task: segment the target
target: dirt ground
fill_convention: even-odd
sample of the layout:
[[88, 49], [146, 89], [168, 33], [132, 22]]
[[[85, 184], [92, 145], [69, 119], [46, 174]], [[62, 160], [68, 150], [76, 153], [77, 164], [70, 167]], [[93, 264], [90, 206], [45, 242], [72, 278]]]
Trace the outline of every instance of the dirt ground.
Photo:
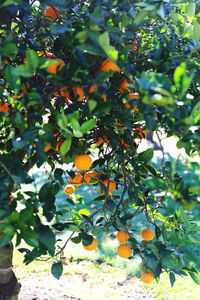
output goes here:
[[[138, 300], [144, 299], [151, 300], [158, 299], [148, 287], [148, 289], [136, 278], [127, 278], [123, 273], [113, 271], [112, 267], [107, 265], [97, 272], [91, 267], [86, 269], [86, 264], [83, 262], [76, 265], [76, 272], [73, 271], [74, 265], [68, 266], [71, 270], [65, 272], [63, 276], [58, 280], [54, 279], [50, 273], [33, 273], [20, 279], [20, 273], [18, 276], [19, 280], [22, 285], [19, 300], [63, 300], [67, 299], [80, 300], [102, 300], [106, 299], [111, 300], [127, 300], [125, 299]], [[20, 272], [16, 270], [18, 274]]]

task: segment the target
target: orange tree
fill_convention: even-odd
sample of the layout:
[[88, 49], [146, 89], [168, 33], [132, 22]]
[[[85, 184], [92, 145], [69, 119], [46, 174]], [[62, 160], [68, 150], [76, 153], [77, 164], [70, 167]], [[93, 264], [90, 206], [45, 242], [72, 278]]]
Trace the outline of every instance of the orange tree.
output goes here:
[[[184, 148], [188, 156], [198, 155], [200, 132], [199, 126], [200, 106], [199, 90], [200, 6], [194, 2], [155, 0], [150, 1], [96, 0], [72, 1], [64, 0], [34, 1], [0, 1], [0, 28], [1, 32], [0, 65], [0, 179], [0, 249], [7, 247], [15, 236], [16, 247], [24, 240], [31, 248], [23, 250], [26, 264], [38, 258], [47, 254], [55, 258], [51, 271], [58, 279], [62, 272], [61, 259], [68, 240], [82, 244], [86, 250], [96, 249], [101, 242], [97, 234], [118, 231], [117, 238], [121, 244], [115, 253], [125, 258], [130, 258], [139, 255], [142, 261], [141, 279], [147, 283], [160, 276], [161, 272], [168, 272], [172, 286], [176, 275], [190, 275], [199, 284], [199, 264], [197, 260], [184, 254], [185, 248], [198, 242], [196, 223], [190, 221], [191, 215], [185, 210], [194, 208], [198, 203], [199, 186], [193, 184], [187, 185], [172, 163], [166, 159], [162, 143], [155, 146], [162, 151], [162, 163], [157, 167], [153, 164], [154, 146], [138, 154], [138, 146], [141, 140], [163, 133], [169, 137], [174, 136], [178, 138], [177, 148]], [[46, 163], [50, 166], [49, 178], [39, 191], [20, 187], [36, 183], [29, 171], [35, 166], [39, 168]], [[90, 202], [76, 193], [76, 189], [83, 183], [99, 193]], [[135, 234], [135, 216], [144, 216], [146, 220], [140, 239], [136, 239]], [[63, 218], [56, 201], [59, 190], [66, 192], [66, 210]], [[58, 247], [56, 233], [72, 231], [69, 239]]]

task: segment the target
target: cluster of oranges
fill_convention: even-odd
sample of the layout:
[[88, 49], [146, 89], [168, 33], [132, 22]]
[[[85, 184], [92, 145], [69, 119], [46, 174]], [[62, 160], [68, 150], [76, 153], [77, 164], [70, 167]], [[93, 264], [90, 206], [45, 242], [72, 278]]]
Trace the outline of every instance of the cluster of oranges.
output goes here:
[[[130, 237], [129, 233], [123, 230], [119, 230], [121, 231], [118, 231], [116, 237], [120, 244], [117, 249], [117, 255], [123, 258], [129, 258], [133, 253], [133, 251], [130, 246], [127, 245], [128, 239], [129, 241]], [[149, 229], [146, 229], [141, 232], [141, 236], [143, 240], [148, 241], [154, 240], [153, 239], [155, 235], [153, 231]], [[142, 272], [141, 276], [141, 280], [145, 283], [150, 283], [154, 280], [154, 276], [153, 272]], [[98, 246], [98, 242], [96, 238], [93, 237], [91, 244], [87, 245], [86, 245], [83, 243], [84, 250], [85, 249], [89, 251], [96, 250]]]
[[[70, 177], [69, 180], [70, 184], [67, 185], [64, 190], [66, 194], [70, 195], [74, 193], [76, 187], [80, 186], [82, 183], [91, 184], [97, 184], [99, 181], [99, 176], [98, 172], [94, 170], [88, 171], [87, 170], [92, 166], [92, 161], [91, 157], [87, 154], [83, 154], [77, 156], [74, 161], [74, 165], [78, 170], [82, 172], [87, 171], [84, 174], [80, 173], [76, 173], [74, 177]], [[102, 181], [102, 182], [108, 192], [108, 194], [111, 194], [116, 188], [116, 181], [106, 179]]]
[[[74, 165], [79, 172], [69, 179], [69, 184], [63, 189], [67, 195], [72, 195], [75, 191], [75, 189], [83, 183], [92, 184], [97, 184], [99, 181], [99, 175], [97, 171], [93, 170], [89, 170], [92, 165], [92, 158], [87, 154], [77, 155], [74, 161]], [[74, 86], [71, 91], [67, 86], [63, 86], [52, 94], [56, 97], [62, 97], [67, 102], [72, 102], [71, 97], [72, 93], [76, 97], [77, 101], [82, 101], [87, 98], [84, 92], [84, 88], [81, 86]], [[120, 244], [117, 249], [117, 254], [123, 258], [129, 258], [133, 253], [132, 248], [127, 244], [130, 238], [130, 234], [123, 230], [119, 230], [116, 237]], [[132, 107], [129, 101], [135, 100], [139, 100], [139, 94], [132, 91], [129, 87], [129, 83], [127, 79], [124, 79], [119, 86], [119, 91], [128, 93], [128, 100], [125, 104], [125, 108], [135, 111], [139, 110], [137, 105]], [[55, 58], [55, 56], [48, 53], [44, 55], [50, 60], [47, 70], [49, 74], [55, 75], [63, 69], [66, 63], [60, 59]], [[102, 72], [114, 72], [121, 73], [121, 68], [116, 63], [109, 59], [105, 59], [102, 63], [99, 70]], [[50, 22], [60, 18], [60, 11], [52, 6], [48, 6], [45, 11], [45, 17]], [[116, 188], [116, 183], [114, 180], [106, 179], [101, 182], [107, 190], [108, 194], [111, 194]], [[146, 229], [141, 232], [142, 240], [149, 241], [153, 240], [155, 234], [152, 230]], [[141, 280], [146, 283], [151, 283], [154, 279], [154, 274], [151, 272], [143, 272], [141, 276]], [[134, 129], [133, 135], [137, 138], [142, 139], [146, 137], [146, 131], [142, 128], [139, 127]], [[98, 246], [98, 242], [96, 238], [93, 237], [91, 244], [87, 245], [83, 243], [83, 247], [87, 250], [96, 250]], [[94, 142], [97, 147], [105, 143], [108, 145], [110, 144], [109, 140], [103, 136], [99, 136]], [[89, 87], [89, 93], [95, 93], [98, 88], [98, 84], [94, 84]], [[128, 144], [121, 138], [120, 143], [123, 147], [127, 148]], [[63, 140], [59, 140], [56, 146], [56, 150], [57, 152]], [[50, 148], [49, 143], [44, 147], [44, 152], [48, 152]], [[137, 52], [137, 46], [130, 46], [133, 52]], [[106, 95], [102, 95], [103, 101], [107, 101]]]
[[[98, 176], [99, 178], [98, 172], [97, 172], [94, 170], [86, 172], [83, 176], [82, 173], [76, 173], [74, 177], [70, 177], [69, 181], [70, 183], [64, 189], [66, 194], [70, 195], [74, 193], [75, 189], [75, 187], [77, 187], [79, 186], [84, 182], [88, 184], [94, 184], [98, 183]], [[91, 157], [87, 154], [81, 154], [83, 155], [79, 155], [75, 158], [74, 163], [75, 167], [80, 171], [84, 171], [89, 170], [92, 164], [92, 160]]]

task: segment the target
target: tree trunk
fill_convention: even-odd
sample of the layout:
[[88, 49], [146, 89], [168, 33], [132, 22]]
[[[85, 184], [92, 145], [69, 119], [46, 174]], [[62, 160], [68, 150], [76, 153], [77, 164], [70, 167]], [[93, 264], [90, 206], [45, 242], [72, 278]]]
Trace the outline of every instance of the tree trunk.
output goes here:
[[3, 247], [0, 247], [0, 300], [17, 300], [21, 285], [18, 282], [12, 269], [13, 248], [12, 244], [10, 244]]

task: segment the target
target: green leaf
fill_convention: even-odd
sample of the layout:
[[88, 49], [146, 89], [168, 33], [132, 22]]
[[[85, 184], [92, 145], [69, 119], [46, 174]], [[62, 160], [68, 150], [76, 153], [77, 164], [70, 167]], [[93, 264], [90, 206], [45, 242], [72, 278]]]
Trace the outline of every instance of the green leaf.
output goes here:
[[171, 286], [172, 288], [176, 280], [175, 274], [171, 272], [170, 271], [169, 276]]
[[193, 36], [196, 43], [199, 43], [200, 41], [200, 23], [196, 20], [195, 19], [193, 26]]
[[30, 49], [26, 51], [26, 55], [25, 56], [29, 67], [34, 70], [38, 67], [39, 63], [39, 59], [36, 52], [34, 50]]
[[16, 45], [17, 44], [11, 43], [7, 44], [1, 49], [3, 55], [8, 56], [12, 58], [14, 58], [16, 55], [18, 51], [18, 49]]
[[83, 135], [81, 131], [79, 130], [73, 130], [73, 133], [75, 137], [79, 138], [83, 137]]
[[15, 68], [12, 66], [10, 65], [6, 67], [5, 74], [6, 80], [12, 90], [16, 93], [20, 92], [19, 91], [19, 89], [21, 85], [21, 81], [19, 75], [15, 73]]
[[83, 233], [81, 233], [80, 236], [82, 240], [83, 245], [87, 246], [91, 244], [93, 240], [93, 237], [87, 234]]
[[192, 19], [195, 15], [196, 4], [194, 2], [190, 2], [192, 3], [189, 3], [186, 9], [186, 12], [187, 16], [192, 17]]
[[158, 264], [158, 262], [157, 258], [153, 255], [148, 255], [145, 259], [145, 266], [151, 270], [151, 271], [155, 271], [156, 268]]
[[14, 70], [14, 71], [17, 77], [18, 76], [23, 76], [21, 77], [29, 78], [33, 76], [33, 72], [32, 71], [29, 67], [28, 65], [21, 65], [17, 66]]
[[81, 239], [78, 235], [77, 237], [71, 238], [71, 241], [76, 244], [79, 244], [81, 241]]
[[6, 2], [5, 0], [1, 6], [0, 4], [0, 7], [4, 7], [13, 5], [14, 6], [22, 4], [22, 0], [6, 0]]
[[84, 215], [89, 217], [91, 214], [91, 213], [88, 209], [82, 208], [83, 209], [79, 209], [78, 212], [79, 215]]
[[75, 48], [78, 50], [79, 50], [84, 53], [88, 53], [89, 54], [98, 56], [99, 55], [101, 56], [105, 55], [103, 51], [102, 52], [101, 48], [97, 49], [98, 48], [88, 44], [84, 44]]
[[90, 111], [91, 112], [95, 109], [98, 104], [97, 101], [93, 100], [89, 100], [88, 102], [88, 106]]
[[105, 32], [99, 36], [99, 42], [100, 46], [104, 49], [104, 47], [111, 45], [110, 44], [110, 40], [108, 32]]
[[27, 228], [27, 226], [23, 232], [22, 230], [22, 237], [27, 244], [33, 247], [37, 247], [35, 248], [39, 247], [38, 234], [30, 228]]
[[83, 31], [82, 31], [76, 34], [75, 38], [77, 38], [81, 44], [85, 42], [86, 41], [88, 36], [88, 32], [85, 30]]
[[154, 152], [152, 148], [150, 148], [138, 154], [138, 160], [146, 161], [146, 162], [152, 159], [154, 154]]
[[63, 272], [63, 266], [61, 262], [56, 262], [58, 263], [53, 263], [51, 267], [51, 272], [54, 277], [59, 280]]
[[200, 284], [200, 272], [196, 270], [196, 272], [189, 272], [190, 275], [194, 282], [198, 284], [199, 286]]
[[180, 91], [181, 96], [184, 96], [188, 89], [191, 83], [192, 79], [192, 74], [187, 74], [186, 68], [186, 64], [187, 63], [183, 62], [175, 69], [174, 76], [174, 81], [176, 86]]
[[83, 134], [84, 134], [93, 129], [95, 126], [97, 122], [95, 119], [91, 119], [91, 120], [86, 121], [82, 124], [80, 129]]
[[99, 44], [104, 51], [110, 59], [111, 59], [115, 61], [118, 59], [118, 52], [114, 47], [110, 45], [110, 41], [108, 32], [105, 32], [99, 36]]
[[80, 130], [80, 125], [77, 119], [73, 118], [71, 118], [70, 121], [72, 128], [72, 129], [76, 131]]
[[175, 70], [174, 75], [174, 81], [177, 87], [180, 88], [182, 83], [182, 79], [186, 71], [186, 63], [185, 62], [181, 63]]
[[64, 142], [61, 144], [60, 148], [60, 152], [62, 156], [65, 156], [68, 152], [70, 149], [72, 141], [71, 137], [67, 137], [69, 138], [66, 138]]
[[55, 236], [53, 232], [50, 228], [49, 226], [43, 226], [45, 225], [38, 227], [37, 231], [39, 235], [40, 243], [45, 246], [49, 253], [53, 256], [55, 252], [55, 243], [56, 241]]

